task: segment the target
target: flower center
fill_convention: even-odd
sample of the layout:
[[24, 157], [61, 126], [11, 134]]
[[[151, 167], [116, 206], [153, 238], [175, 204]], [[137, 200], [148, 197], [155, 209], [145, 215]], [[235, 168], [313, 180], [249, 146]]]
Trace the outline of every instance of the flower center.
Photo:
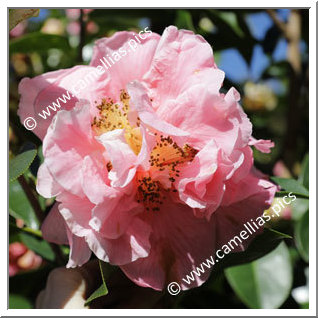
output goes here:
[[174, 183], [179, 176], [180, 170], [185, 165], [193, 160], [197, 152], [198, 151], [186, 144], [182, 148], [178, 146], [176, 142], [174, 142], [170, 136], [166, 137], [162, 135], [157, 136], [157, 143], [151, 152], [149, 161], [150, 165], [149, 171], [145, 172], [137, 172], [138, 191], [137, 196], [138, 202], [143, 202], [147, 210], [159, 211], [161, 205], [169, 192], [177, 192], [174, 186]]
[[139, 126], [140, 122], [139, 117], [135, 127], [131, 125], [128, 119], [129, 107], [129, 103], [130, 97], [125, 90], [121, 90], [120, 96], [120, 100], [121, 104], [114, 102], [111, 98], [107, 98], [102, 99], [101, 103], [96, 107], [99, 111], [99, 118], [95, 117], [92, 124], [92, 127], [96, 134], [99, 135], [103, 134], [103, 133], [117, 129], [125, 129], [125, 139], [128, 144], [137, 156], [140, 151], [142, 143], [142, 137]]
[[[158, 211], [164, 200], [169, 192], [177, 192], [173, 184], [179, 176], [180, 170], [183, 166], [192, 161], [197, 153], [197, 150], [186, 144], [182, 148], [169, 136], [158, 135], [156, 131], [155, 134], [157, 141], [151, 152], [149, 162], [151, 168], [147, 171], [141, 170], [136, 173], [137, 192], [136, 197], [137, 201], [144, 204], [147, 211], [151, 210]], [[92, 124], [93, 131], [98, 135], [117, 129], [125, 129], [125, 138], [127, 143], [137, 156], [140, 152], [142, 144], [142, 135], [140, 129], [140, 119], [138, 118], [135, 126], [132, 126], [128, 119], [130, 97], [125, 90], [121, 90], [120, 99], [120, 103], [116, 103], [111, 99], [104, 98], [97, 107], [99, 111], [99, 118], [95, 117]], [[112, 168], [112, 164], [108, 161], [107, 166], [109, 172]]]

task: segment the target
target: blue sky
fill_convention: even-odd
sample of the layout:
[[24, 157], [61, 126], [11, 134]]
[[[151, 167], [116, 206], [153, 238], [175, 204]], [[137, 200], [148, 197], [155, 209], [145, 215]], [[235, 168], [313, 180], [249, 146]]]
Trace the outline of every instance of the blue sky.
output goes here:
[[[219, 66], [221, 69], [225, 71], [227, 77], [234, 82], [243, 82], [247, 80], [258, 81], [262, 73], [269, 65], [269, 58], [265, 55], [261, 46], [257, 44], [254, 48], [250, 66], [248, 66], [244, 59], [237, 50], [233, 48], [222, 51]], [[260, 41], [264, 39], [267, 31], [273, 24], [272, 20], [266, 12], [261, 12], [259, 13], [254, 13], [247, 16], [247, 23], [253, 36]], [[280, 39], [273, 53], [273, 61], [280, 61], [286, 59], [287, 43], [285, 39]], [[290, 11], [289, 9], [281, 9], [277, 11], [279, 16], [284, 22], [288, 18]]]

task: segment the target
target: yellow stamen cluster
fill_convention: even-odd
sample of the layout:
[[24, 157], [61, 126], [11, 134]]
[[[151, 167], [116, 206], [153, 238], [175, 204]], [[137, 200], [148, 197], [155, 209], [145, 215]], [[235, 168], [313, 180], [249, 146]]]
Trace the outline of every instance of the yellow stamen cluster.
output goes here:
[[125, 137], [126, 141], [134, 152], [138, 154], [140, 151], [142, 143], [142, 138], [141, 133], [139, 128], [140, 124], [140, 120], [138, 117], [135, 128], [130, 124], [128, 119], [129, 105], [130, 96], [128, 94], [125, 90], [121, 90], [120, 97], [120, 104], [116, 103], [110, 98], [106, 99], [107, 98], [102, 99], [101, 103], [96, 107], [99, 111], [99, 116], [94, 118], [92, 125], [93, 129], [97, 135], [101, 135], [103, 133], [117, 129], [125, 129]]
[[[169, 191], [176, 192], [173, 184], [179, 176], [180, 168], [185, 164], [192, 161], [197, 153], [197, 150], [186, 144], [181, 148], [174, 142], [170, 136], [165, 137], [156, 133], [157, 143], [151, 152], [149, 161], [150, 165], [149, 171], [138, 171], [136, 179], [138, 190], [136, 196], [137, 201], [144, 204], [147, 211], [151, 210], [156, 211], [160, 210], [159, 206], [163, 204], [163, 201]], [[110, 98], [104, 98], [97, 107], [99, 111], [99, 116], [94, 118], [91, 126], [97, 135], [117, 129], [125, 129], [125, 138], [127, 143], [137, 156], [142, 146], [142, 137], [140, 129], [140, 119], [138, 118], [135, 126], [132, 126], [128, 119], [130, 97], [125, 90], [121, 90], [120, 97], [120, 103], [116, 103]], [[154, 180], [153, 175], [158, 174], [159, 171], [168, 176], [171, 186], [165, 188], [158, 180]], [[106, 166], [107, 170], [111, 171], [112, 167], [112, 163], [108, 162]]]
[[182, 148], [178, 146], [176, 142], [174, 142], [170, 136], [166, 137], [160, 135], [156, 144], [151, 153], [149, 161], [150, 165], [150, 172], [155, 173], [158, 171], [162, 172], [167, 171], [171, 185], [169, 188], [164, 188], [159, 181], [154, 180], [149, 176], [143, 176], [145, 175], [138, 176], [138, 199], [145, 204], [147, 210], [151, 209], [154, 211], [159, 211], [167, 192], [171, 191], [173, 192], [177, 192], [173, 184], [179, 176], [181, 166], [188, 162], [191, 162], [194, 158], [197, 152], [198, 151], [186, 144]]

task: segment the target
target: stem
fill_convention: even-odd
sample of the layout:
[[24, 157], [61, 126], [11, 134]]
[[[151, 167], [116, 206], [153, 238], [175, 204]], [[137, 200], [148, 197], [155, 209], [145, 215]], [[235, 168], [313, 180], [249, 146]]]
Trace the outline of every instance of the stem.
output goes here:
[[288, 40], [289, 36], [288, 37], [288, 32], [286, 24], [278, 18], [278, 17], [275, 10], [271, 9], [268, 9], [266, 10], [269, 15], [273, 21], [274, 23], [283, 34], [286, 39]]

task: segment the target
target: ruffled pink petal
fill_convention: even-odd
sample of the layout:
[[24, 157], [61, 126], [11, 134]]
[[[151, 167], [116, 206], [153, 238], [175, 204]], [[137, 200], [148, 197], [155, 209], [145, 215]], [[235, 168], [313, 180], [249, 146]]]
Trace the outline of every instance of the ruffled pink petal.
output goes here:
[[59, 212], [58, 203], [55, 203], [47, 216], [44, 221], [41, 227], [42, 234], [44, 239], [50, 242], [58, 244], [69, 244], [68, 238], [67, 235], [67, 227], [65, 221]]
[[144, 33], [142, 35], [145, 39], [140, 40], [141, 44], [136, 40], [135, 36], [140, 37], [133, 32], [118, 32], [109, 38], [104, 38], [97, 41], [95, 43], [92, 59], [90, 65], [96, 67], [101, 66], [105, 68], [102, 63], [104, 63], [108, 68], [102, 76], [102, 78], [107, 78], [107, 96], [117, 99], [120, 92], [120, 90], [125, 88], [127, 83], [133, 80], [141, 80], [144, 74], [149, 70], [160, 36], [156, 34]]
[[140, 125], [140, 129], [142, 137], [142, 144], [137, 160], [137, 165], [142, 165], [144, 169], [145, 170], [149, 170], [150, 166], [149, 160], [151, 155], [151, 152], [156, 144], [156, 136], [152, 133], [141, 123]]
[[110, 193], [108, 192], [114, 191], [112, 187], [110, 187], [109, 182], [108, 175], [106, 167], [106, 163], [101, 153], [97, 152], [88, 156], [84, 157], [82, 168], [82, 188], [84, 193], [91, 202], [95, 204], [98, 204], [104, 201], [104, 197]]
[[[211, 255], [216, 260], [216, 251], [231, 240], [243, 230], [245, 230], [244, 223], [252, 219], [256, 220], [257, 217], [262, 215], [264, 210], [268, 208], [274, 196], [275, 191], [273, 183], [271, 188], [266, 188], [261, 179], [258, 184], [254, 185], [254, 190], [252, 195], [248, 195], [244, 200], [230, 204], [229, 206], [220, 206], [212, 215], [209, 221], [204, 218], [199, 218], [195, 217], [191, 209], [187, 208], [183, 205], [173, 204], [162, 209], [158, 214], [152, 215], [151, 222], [154, 231], [151, 237], [151, 244], [152, 248], [148, 257], [126, 265], [120, 266], [127, 276], [137, 284], [144, 287], [150, 287], [157, 290], [162, 290], [171, 282], [177, 282], [183, 290], [199, 286], [207, 279], [213, 266], [209, 267], [203, 266], [205, 272], [198, 276], [193, 274], [194, 281], [187, 279], [187, 275], [191, 276], [191, 272], [197, 268], [201, 268], [202, 262], [206, 262], [207, 259], [211, 260]], [[250, 240], [234, 246], [233, 251], [240, 251], [244, 250]]]
[[43, 153], [45, 157], [45, 162], [52, 176], [58, 183], [62, 187], [69, 192], [84, 198], [84, 194], [81, 185], [81, 171], [84, 157], [94, 152], [102, 150], [102, 146], [93, 138], [90, 123], [90, 118], [89, 103], [79, 102], [76, 107], [69, 111], [63, 111], [58, 112], [51, 125], [43, 142]]
[[193, 34], [193, 32], [185, 30], [179, 30], [173, 26], [169, 26], [163, 33], [155, 53], [151, 68], [144, 78], [150, 91], [151, 97], [153, 100], [154, 108], [165, 107], [165, 102], [169, 100], [176, 99], [180, 94], [200, 81], [200, 76], [204, 73], [206, 69], [210, 69], [209, 75], [212, 75], [208, 83], [218, 91], [222, 84], [224, 77], [224, 73], [215, 68], [213, 53], [210, 45], [206, 42], [202, 36]]
[[39, 167], [39, 169], [37, 175], [37, 183], [36, 188], [38, 193], [45, 198], [51, 198], [57, 196], [63, 189], [54, 179], [49, 170], [45, 162]]
[[73, 234], [68, 230], [67, 233], [69, 241], [70, 247], [69, 261], [68, 262], [66, 266], [68, 268], [73, 268], [78, 266], [82, 266], [84, 264], [89, 260], [91, 255], [91, 251], [88, 246], [84, 238], [83, 237], [79, 237]]
[[224, 185], [226, 173], [219, 168], [219, 149], [213, 140], [212, 140], [196, 155], [193, 161], [188, 166], [184, 167], [180, 173], [180, 178], [177, 180], [176, 187], [179, 191], [180, 199], [193, 208], [198, 208], [203, 209], [208, 206], [216, 208], [220, 203], [226, 186]]
[[90, 248], [98, 258], [106, 262], [117, 265], [121, 265], [133, 262], [140, 258], [144, 258], [149, 255], [150, 245], [149, 238], [151, 231], [151, 227], [146, 223], [137, 217], [135, 217], [130, 224], [124, 234], [117, 239], [105, 239], [99, 234], [95, 232], [90, 233], [86, 238], [86, 240]]
[[125, 233], [133, 218], [139, 213], [143, 211], [143, 207], [134, 200], [134, 196], [128, 196], [113, 190], [113, 193], [110, 193], [109, 196], [104, 198], [104, 202], [98, 205], [93, 209], [92, 218], [89, 223], [92, 228], [105, 238], [110, 239], [116, 239]]
[[257, 140], [255, 138], [251, 137], [250, 138], [249, 145], [251, 146], [255, 146], [256, 149], [264, 153], [270, 153], [271, 151], [270, 149], [274, 147], [275, 145], [275, 143], [270, 140], [265, 140], [261, 139]]
[[226, 190], [221, 205], [228, 206], [233, 204], [244, 200], [251, 196], [263, 191], [268, 195], [267, 201], [264, 201], [264, 204], [271, 204], [271, 201], [277, 190], [277, 186], [275, 186], [272, 182], [268, 181], [266, 176], [260, 173], [256, 168], [252, 167], [250, 173], [244, 178], [238, 182], [234, 181], [231, 178], [226, 184]]
[[[72, 109], [79, 100], [83, 97], [93, 103], [98, 98], [103, 96], [103, 92], [105, 85], [100, 79], [95, 68], [87, 66], [77, 66], [70, 69], [62, 70], [51, 72], [32, 78], [24, 78], [19, 85], [19, 92], [21, 96], [19, 105], [18, 114], [22, 124], [27, 117], [32, 117], [36, 120], [37, 125], [33, 132], [41, 139], [43, 139], [52, 120], [55, 114], [61, 109], [68, 110]], [[59, 100], [60, 108], [52, 103], [57, 104], [58, 97], [64, 100]], [[92, 114], [96, 110], [92, 107]], [[49, 105], [54, 108], [47, 108]], [[44, 111], [48, 114], [46, 115], [42, 112]]]
[[125, 139], [125, 130], [118, 129], [103, 134], [96, 138], [105, 148], [107, 151], [107, 155], [112, 164], [112, 168], [108, 175], [108, 176], [111, 181], [111, 186], [116, 187], [124, 187], [129, 184], [135, 175], [136, 171], [136, 167], [137, 157], [133, 151], [127, 143]]
[[158, 111], [158, 115], [164, 120], [177, 127], [183, 130], [191, 133], [187, 141], [189, 144], [198, 149], [202, 148], [212, 139], [216, 142], [219, 147], [223, 149], [226, 155], [230, 156], [232, 152], [235, 148], [242, 148], [247, 145], [248, 139], [251, 135], [252, 131], [252, 126], [249, 120], [242, 110], [240, 106], [235, 99], [231, 98], [234, 92], [230, 90], [226, 96], [224, 97], [211, 91], [204, 85], [198, 85], [189, 89], [178, 97], [175, 101], [170, 101], [169, 110], [164, 112]]
[[242, 149], [238, 149], [234, 151], [228, 159], [234, 164], [232, 173], [228, 179], [231, 179], [231, 182], [236, 183], [237, 183], [247, 176], [250, 172], [254, 162], [252, 149], [248, 146], [247, 146]]
[[192, 209], [182, 204], [176, 204], [166, 201], [159, 212], [150, 216], [149, 221], [153, 229], [153, 233], [151, 237], [151, 248], [149, 256], [138, 260], [132, 263], [120, 267], [126, 275], [137, 284], [144, 287], [150, 287], [157, 290], [161, 290], [171, 282], [177, 282], [184, 289], [201, 285], [208, 277], [210, 270], [208, 270], [199, 277], [198, 276], [190, 287], [181, 280], [197, 266], [208, 257], [213, 254], [215, 245], [214, 234], [210, 223], [205, 218], [198, 218], [194, 216]]
[[94, 205], [86, 198], [82, 198], [75, 196], [70, 193], [65, 192], [58, 196], [57, 200], [61, 202], [59, 205], [59, 209], [60, 213], [63, 217], [70, 231], [77, 236], [82, 237], [86, 236], [92, 231], [89, 225], [89, 222], [91, 218]]
[[187, 136], [189, 133], [177, 128], [161, 119], [155, 112], [152, 107], [150, 100], [145, 89], [141, 83], [134, 81], [134, 82], [127, 84], [127, 89], [129, 94], [131, 98], [130, 102], [138, 114], [139, 117], [142, 122], [147, 125], [167, 135], [176, 136]]

